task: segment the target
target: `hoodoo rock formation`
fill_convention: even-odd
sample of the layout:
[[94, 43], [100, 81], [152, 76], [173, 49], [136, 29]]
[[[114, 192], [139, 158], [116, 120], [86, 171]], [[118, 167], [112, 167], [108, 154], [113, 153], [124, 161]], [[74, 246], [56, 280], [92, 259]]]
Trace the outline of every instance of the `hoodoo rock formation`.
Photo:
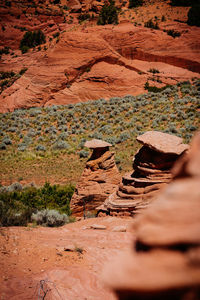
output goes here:
[[117, 294], [119, 299], [152, 299], [195, 300], [200, 298], [200, 133], [198, 133], [192, 142], [190, 150], [178, 161], [173, 170], [174, 179], [160, 196], [145, 210], [143, 215], [138, 216], [135, 220], [134, 226], [136, 239], [130, 253], [118, 259], [116, 264], [112, 264], [105, 272], [105, 279], [109, 286], [114, 289]]
[[119, 186], [117, 191], [110, 195], [103, 205], [97, 208], [99, 212], [113, 215], [133, 215], [149, 204], [155, 197], [161, 188], [165, 187], [171, 180], [171, 168], [182, 153], [188, 149], [188, 145], [182, 143], [182, 138], [168, 134], [156, 131], [149, 131], [137, 138], [137, 141], [143, 144], [142, 148], [136, 154], [133, 161], [133, 171], [122, 176], [122, 181]]
[[85, 147], [87, 147], [93, 150], [93, 152], [90, 158], [87, 162], [85, 168], [78, 184], [75, 192], [71, 200], [71, 208], [74, 215], [81, 216], [90, 211], [94, 211], [99, 205], [103, 203], [108, 196], [116, 190], [118, 185], [120, 181], [120, 175], [116, 166], [114, 158], [114, 153], [108, 150], [112, 145], [104, 141], [94, 139], [85, 143]]

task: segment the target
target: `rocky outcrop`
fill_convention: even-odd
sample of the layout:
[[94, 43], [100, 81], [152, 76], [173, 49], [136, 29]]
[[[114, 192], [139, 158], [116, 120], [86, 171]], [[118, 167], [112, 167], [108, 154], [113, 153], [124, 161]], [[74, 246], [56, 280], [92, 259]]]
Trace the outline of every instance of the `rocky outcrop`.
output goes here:
[[[59, 42], [52, 41], [45, 45], [48, 49], [47, 50], [35, 51], [14, 57], [6, 60], [6, 55], [2, 56], [3, 60], [0, 64], [0, 70], [6, 71], [10, 70], [19, 71], [23, 67], [28, 67], [28, 71], [10, 87], [3, 91], [0, 97], [0, 112], [12, 111], [18, 108], [27, 108], [35, 106], [61, 105], [103, 98], [107, 99], [114, 96], [124, 96], [128, 94], [137, 95], [145, 92], [144, 88], [145, 82], [153, 75], [147, 71], [152, 68], [157, 68], [160, 72], [158, 75], [160, 82], [160, 87], [169, 84], [174, 84], [180, 81], [184, 81], [195, 77], [199, 77], [200, 68], [199, 44], [198, 39], [199, 33], [197, 29], [189, 30], [188, 35], [184, 34], [178, 39], [174, 39], [161, 31], [156, 31], [143, 27], [136, 27], [129, 23], [116, 26], [110, 25], [103, 26], [81, 27], [76, 30], [72, 28], [72, 24], [64, 24], [61, 26], [63, 31], [59, 37]], [[47, 31], [44, 34], [50, 35], [49, 29], [52, 35], [58, 26], [53, 20], [51, 23], [46, 22]], [[145, 56], [140, 54], [145, 52]], [[178, 62], [180, 58], [181, 63]]]
[[115, 191], [120, 180], [120, 175], [117, 168], [115, 164], [114, 153], [109, 151], [109, 147], [112, 145], [103, 141], [94, 139], [85, 143], [85, 147], [92, 149], [94, 150], [89, 160], [87, 161], [86, 166], [81, 177], [77, 186], [74, 194], [71, 200], [71, 209], [73, 214], [77, 216], [85, 216], [88, 212], [95, 211], [96, 207], [103, 203], [108, 196]]
[[173, 180], [168, 186], [142, 215], [135, 219], [134, 228], [136, 236], [134, 245], [129, 254], [119, 258], [116, 264], [112, 264], [105, 272], [104, 277], [108, 285], [114, 289], [118, 296], [118, 299], [157, 299], [194, 300], [199, 299], [200, 293], [200, 170], [200, 133], [198, 133], [191, 144], [191, 148], [175, 165], [173, 171]]
[[97, 208], [98, 212], [114, 215], [133, 215], [149, 204], [155, 197], [159, 191], [171, 181], [171, 169], [176, 161], [182, 153], [188, 149], [188, 145], [182, 143], [182, 138], [164, 133], [155, 131], [149, 131], [138, 137], [136, 140], [144, 145], [142, 147], [134, 157], [133, 166], [133, 171], [124, 175], [117, 191], [110, 195], [103, 205]]

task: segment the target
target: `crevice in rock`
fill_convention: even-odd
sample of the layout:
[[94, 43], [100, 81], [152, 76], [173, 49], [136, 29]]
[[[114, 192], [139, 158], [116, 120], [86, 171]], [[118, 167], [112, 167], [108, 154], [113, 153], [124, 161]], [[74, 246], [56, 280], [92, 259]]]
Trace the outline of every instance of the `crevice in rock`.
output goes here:
[[187, 69], [190, 71], [200, 73], [200, 64], [199, 62], [187, 59], [174, 56], [165, 56], [148, 53], [145, 52], [141, 50], [137, 49], [137, 47], [124, 47], [126, 48], [115, 49], [119, 54], [127, 59], [131, 60], [135, 59], [144, 61], [153, 62], [162, 62], [170, 65]]

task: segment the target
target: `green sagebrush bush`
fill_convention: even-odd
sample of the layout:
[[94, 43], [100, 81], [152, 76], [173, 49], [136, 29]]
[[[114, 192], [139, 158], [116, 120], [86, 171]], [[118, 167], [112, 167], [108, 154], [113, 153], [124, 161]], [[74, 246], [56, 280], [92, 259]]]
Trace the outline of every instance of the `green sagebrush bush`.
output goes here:
[[33, 187], [35, 186], [25, 188], [21, 190], [17, 189], [7, 189], [6, 191], [1, 188], [0, 197], [0, 226], [25, 225], [30, 222], [32, 213], [34, 213], [39, 210], [48, 209], [55, 209], [62, 213], [70, 215], [70, 201], [74, 191], [74, 186], [70, 184], [65, 186], [53, 185], [48, 184], [50, 183], [45, 183], [43, 187], [39, 188]]
[[41, 225], [45, 226], [54, 227], [61, 226], [67, 223], [69, 223], [69, 217], [68, 215], [59, 213], [58, 211], [54, 209], [50, 210], [49, 209], [46, 209], [42, 210], [32, 214], [31, 219], [31, 221], [36, 223], [37, 225]]

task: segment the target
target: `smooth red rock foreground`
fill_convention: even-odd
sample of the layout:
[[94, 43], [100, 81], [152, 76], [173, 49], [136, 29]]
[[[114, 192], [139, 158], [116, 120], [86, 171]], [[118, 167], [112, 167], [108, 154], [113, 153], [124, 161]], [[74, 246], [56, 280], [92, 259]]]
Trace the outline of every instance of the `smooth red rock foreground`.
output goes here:
[[157, 85], [173, 84], [196, 77], [199, 77], [200, 67], [199, 40], [200, 32], [198, 28], [189, 26], [182, 24], [181, 37], [174, 39], [161, 30], [154, 30], [143, 27], [137, 27], [130, 23], [127, 23], [116, 26], [109, 25], [105, 26], [82, 27], [74, 29], [68, 24], [62, 24], [63, 31], [60, 35], [58, 43], [53, 42], [47, 45], [48, 51], [32, 52], [5, 60], [0, 65], [0, 69], [4, 71], [13, 70], [19, 71], [24, 66], [28, 67], [27, 72], [10, 87], [3, 91], [0, 97], [0, 112], [4, 112], [11, 111], [18, 108], [26, 108], [36, 106], [44, 106], [56, 104], [64, 104], [80, 102], [102, 98], [108, 99], [113, 96], [124, 96], [128, 94], [136, 95], [145, 92], [144, 85], [148, 79], [151, 84], [152, 73], [148, 71], [153, 67], [161, 71], [155, 76], [163, 83]]
[[[178, 161], [174, 171], [174, 180], [152, 204], [146, 211], [135, 220], [134, 227], [136, 235], [136, 239], [128, 254], [119, 259], [116, 264], [112, 264], [105, 272], [105, 280], [108, 286], [112, 288], [116, 293], [119, 299], [180, 299], [193, 300], [199, 299], [200, 291], [200, 175], [199, 171], [200, 165], [200, 133], [198, 133], [191, 144], [191, 150], [182, 158]], [[115, 274], [114, 278], [111, 274]]]
[[133, 161], [133, 171], [126, 174], [122, 177], [122, 180], [116, 192], [115, 192], [108, 197], [102, 205], [97, 208], [99, 214], [122, 215], [134, 215], [139, 212], [147, 206], [154, 200], [160, 190], [164, 188], [171, 180], [171, 169], [177, 160], [189, 147], [188, 145], [182, 143], [182, 138], [169, 134], [156, 131], [149, 131], [137, 137], [137, 141], [143, 145], [141, 149], [136, 154]]

